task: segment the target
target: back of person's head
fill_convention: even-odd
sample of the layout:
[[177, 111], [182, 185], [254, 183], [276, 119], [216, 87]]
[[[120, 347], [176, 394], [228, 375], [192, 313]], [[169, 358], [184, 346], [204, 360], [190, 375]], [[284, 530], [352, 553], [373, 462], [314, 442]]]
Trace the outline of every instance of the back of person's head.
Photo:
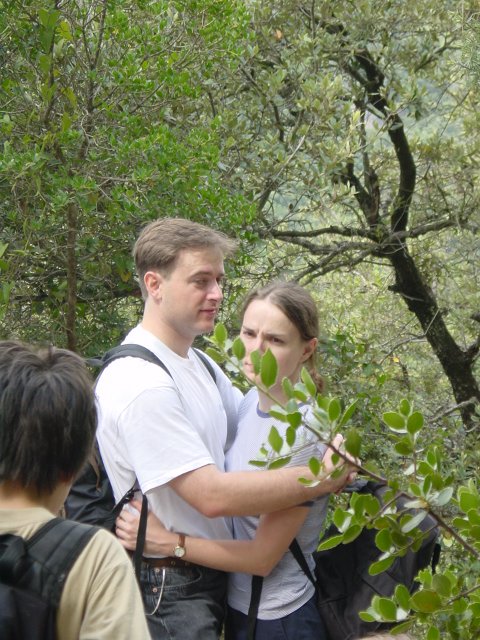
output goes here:
[[91, 377], [82, 359], [70, 351], [52, 348], [39, 349], [13, 341], [0, 342], [0, 482], [13, 483], [20, 488], [39, 495], [52, 492], [60, 482], [70, 482], [81, 468], [91, 450], [97, 423], [97, 417]]
[[[308, 341], [319, 336], [319, 319], [317, 306], [310, 293], [296, 282], [290, 281], [274, 281], [259, 289], [254, 290], [248, 295], [243, 305], [242, 318], [250, 304], [255, 300], [265, 300], [273, 304], [280, 309], [283, 313], [297, 329], [302, 340]], [[316, 354], [315, 351], [305, 364], [316, 384], [318, 391], [323, 391], [323, 380], [317, 371], [316, 362]]]
[[133, 253], [137, 274], [143, 297], [147, 297], [143, 280], [145, 273], [151, 270], [155, 270], [167, 276], [174, 269], [177, 258], [182, 250], [193, 250], [215, 248], [225, 257], [233, 254], [237, 247], [237, 243], [222, 232], [210, 228], [201, 224], [182, 218], [161, 218], [150, 223], [142, 230], [134, 246]]

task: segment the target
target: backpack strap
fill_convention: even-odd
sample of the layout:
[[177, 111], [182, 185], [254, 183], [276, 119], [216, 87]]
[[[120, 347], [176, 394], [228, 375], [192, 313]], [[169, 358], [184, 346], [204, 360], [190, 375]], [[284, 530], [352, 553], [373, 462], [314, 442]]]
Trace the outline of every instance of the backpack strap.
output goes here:
[[28, 575], [28, 586], [33, 589], [44, 598], [48, 599], [54, 606], [58, 607], [66, 579], [70, 570], [89, 541], [98, 532], [100, 528], [60, 518], [53, 518], [44, 525], [29, 539], [25, 541], [29, 556], [41, 565], [40, 571]]
[[150, 362], [159, 366], [171, 377], [172, 377], [166, 365], [150, 350], [138, 344], [123, 344], [112, 348], [100, 357], [87, 358], [86, 363], [93, 367], [100, 368], [99, 376], [107, 366], [113, 361], [119, 358], [128, 357], [136, 357]]
[[247, 616], [247, 640], [254, 640], [258, 615], [258, 612], [263, 584], [263, 577], [261, 576], [253, 575], [251, 583], [251, 595], [248, 613]]
[[215, 383], [216, 383], [216, 374], [212, 366], [212, 365], [203, 352], [196, 348], [193, 348], [193, 350], [196, 354], [199, 359], [200, 359], [212, 378]]
[[[100, 368], [100, 372], [113, 361], [119, 358], [128, 357], [137, 357], [158, 365], [171, 377], [170, 371], [157, 355], [147, 348], [137, 344], [123, 344], [112, 348], [100, 357], [87, 358], [86, 363], [91, 366], [96, 368]], [[216, 374], [210, 362], [203, 352], [196, 348], [192, 349], [208, 371], [214, 382], [216, 382]]]
[[289, 546], [289, 548], [292, 554], [300, 567], [316, 589], [317, 589], [317, 583], [315, 578], [312, 573], [304, 555], [298, 542], [295, 537]]

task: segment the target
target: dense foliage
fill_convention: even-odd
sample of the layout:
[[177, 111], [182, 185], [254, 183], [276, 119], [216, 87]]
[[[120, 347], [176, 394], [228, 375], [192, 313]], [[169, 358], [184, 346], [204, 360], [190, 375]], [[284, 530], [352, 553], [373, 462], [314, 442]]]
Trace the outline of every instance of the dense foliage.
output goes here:
[[[445, 542], [456, 540], [446, 555], [443, 577], [423, 586], [434, 593], [435, 627], [455, 638], [471, 638], [478, 630], [478, 477], [480, 270], [480, 116], [477, 108], [479, 19], [477, 0], [424, 0], [410, 4], [400, 0], [315, 1], [285, 0], [177, 0], [0, 0], [0, 336], [55, 343], [91, 356], [116, 343], [138, 319], [142, 308], [130, 253], [135, 236], [147, 221], [163, 215], [187, 216], [226, 231], [242, 241], [238, 261], [231, 265], [222, 318], [232, 334], [236, 327], [235, 304], [244, 290], [273, 277], [295, 278], [310, 288], [322, 311], [321, 363], [330, 396], [343, 399], [331, 407], [356, 406], [348, 421], [351, 449], [360, 445], [363, 460], [382, 460], [381, 472], [395, 484], [413, 456], [418, 458], [410, 484], [399, 485], [445, 521]], [[380, 604], [376, 616], [392, 609]]]

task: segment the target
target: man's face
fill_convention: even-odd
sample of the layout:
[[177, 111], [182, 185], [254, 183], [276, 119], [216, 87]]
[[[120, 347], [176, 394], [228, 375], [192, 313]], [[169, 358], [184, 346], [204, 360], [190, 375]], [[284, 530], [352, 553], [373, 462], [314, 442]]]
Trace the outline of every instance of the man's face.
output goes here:
[[175, 266], [169, 275], [161, 277], [159, 288], [160, 303], [158, 308], [161, 322], [168, 327], [170, 331], [187, 341], [191, 341], [198, 335], [212, 331], [223, 295], [221, 286], [224, 276], [223, 254], [218, 250], [213, 248], [201, 248], [194, 250], [184, 250], [180, 252]]

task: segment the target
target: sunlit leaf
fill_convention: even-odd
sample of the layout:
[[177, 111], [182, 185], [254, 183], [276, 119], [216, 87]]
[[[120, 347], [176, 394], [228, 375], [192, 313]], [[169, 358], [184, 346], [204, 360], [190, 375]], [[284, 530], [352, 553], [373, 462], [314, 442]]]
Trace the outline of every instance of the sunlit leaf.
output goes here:
[[268, 436], [268, 441], [273, 450], [277, 453], [281, 453], [280, 452], [283, 446], [283, 439], [280, 435], [276, 427], [272, 426]]
[[233, 342], [232, 347], [232, 352], [235, 357], [240, 361], [242, 361], [245, 356], [246, 352], [244, 344], [241, 339], [237, 337]]
[[348, 433], [345, 442], [345, 447], [348, 453], [355, 457], [360, 457], [360, 453], [362, 440], [360, 435], [357, 429], [351, 428]]
[[303, 367], [301, 373], [301, 378], [306, 388], [309, 395], [313, 397], [317, 394], [317, 388], [311, 376], [306, 367]]
[[423, 415], [419, 412], [414, 412], [408, 417], [407, 422], [407, 429], [409, 433], [413, 435], [419, 431], [423, 426], [424, 420]]
[[391, 430], [401, 433], [406, 433], [405, 418], [401, 415], [395, 412], [387, 412], [383, 414], [383, 420]]
[[341, 413], [341, 406], [340, 401], [336, 398], [332, 398], [332, 399], [329, 404], [328, 409], [328, 416], [330, 421], [332, 422], [336, 421], [339, 417]]
[[440, 597], [437, 592], [429, 589], [425, 589], [415, 593], [411, 598], [411, 604], [413, 609], [419, 612], [426, 613], [433, 613], [441, 608], [442, 604]]
[[275, 384], [278, 372], [278, 366], [275, 358], [269, 348], [262, 357], [261, 360], [260, 374], [261, 380], [263, 384], [267, 388], [269, 388]]
[[216, 325], [214, 329], [213, 336], [217, 345], [222, 346], [224, 345], [228, 337], [228, 333], [225, 326], [221, 323], [216, 324]]

